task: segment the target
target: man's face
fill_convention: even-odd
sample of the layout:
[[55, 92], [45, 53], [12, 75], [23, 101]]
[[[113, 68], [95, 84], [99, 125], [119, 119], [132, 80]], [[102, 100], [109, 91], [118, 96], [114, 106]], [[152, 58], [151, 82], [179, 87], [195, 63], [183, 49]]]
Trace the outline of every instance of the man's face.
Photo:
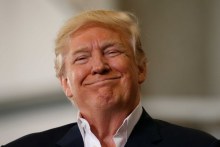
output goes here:
[[145, 67], [141, 67], [136, 64], [132, 46], [128, 37], [124, 34], [99, 26], [91, 26], [86, 28], [77, 30], [71, 37], [68, 50], [66, 53], [64, 62], [65, 66], [64, 76], [60, 78], [61, 83], [66, 94], [77, 106], [82, 114], [89, 114], [93, 110], [97, 109], [108, 110], [114, 110], [133, 109], [138, 103], [140, 99], [139, 92], [139, 86], [145, 79]]

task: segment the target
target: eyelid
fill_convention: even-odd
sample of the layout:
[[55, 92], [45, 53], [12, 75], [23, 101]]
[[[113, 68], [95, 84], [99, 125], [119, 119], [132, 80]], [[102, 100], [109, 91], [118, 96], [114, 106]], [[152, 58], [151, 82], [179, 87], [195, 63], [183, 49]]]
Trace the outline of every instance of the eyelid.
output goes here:
[[122, 52], [120, 50], [116, 49], [111, 49], [107, 50], [103, 53], [106, 55], [104, 56], [113, 57], [120, 55]]
[[89, 57], [91, 56], [87, 53], [79, 53], [73, 56], [75, 56], [73, 59], [73, 63], [76, 64], [82, 64], [87, 62]]

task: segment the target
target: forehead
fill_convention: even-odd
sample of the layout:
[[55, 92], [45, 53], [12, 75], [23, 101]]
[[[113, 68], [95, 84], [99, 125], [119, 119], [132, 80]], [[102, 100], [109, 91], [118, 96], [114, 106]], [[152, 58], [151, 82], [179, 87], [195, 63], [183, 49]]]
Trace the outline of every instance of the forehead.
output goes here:
[[[93, 24], [92, 25], [88, 25], [84, 26], [81, 27], [71, 34], [70, 38], [73, 39], [81, 37], [87, 38], [91, 36], [96, 36], [98, 38], [105, 37], [103, 38], [108, 37], [111, 35], [114, 35], [114, 37], [119, 36], [119, 34], [122, 34], [119, 31], [112, 28], [101, 25], [97, 25]], [[98, 32], [98, 36], [97, 34]]]
[[102, 29], [100, 28], [113, 32], [122, 34], [121, 33], [126, 32], [121, 30], [123, 29], [119, 29], [119, 27], [110, 25], [110, 23], [108, 26], [108, 24], [92, 22], [88, 22], [88, 23], [82, 25], [77, 29], [72, 32], [71, 35], [71, 36], [75, 35], [74, 36], [89, 29], [99, 28]]
[[130, 44], [129, 37], [129, 36], [122, 32], [118, 30], [108, 27], [100, 25], [91, 25], [85, 27], [85, 26], [80, 28], [71, 35], [70, 38], [69, 44], [71, 48], [81, 46], [86, 46], [91, 44], [91, 43], [100, 45], [108, 43], [119, 43], [123, 44], [127, 46]]

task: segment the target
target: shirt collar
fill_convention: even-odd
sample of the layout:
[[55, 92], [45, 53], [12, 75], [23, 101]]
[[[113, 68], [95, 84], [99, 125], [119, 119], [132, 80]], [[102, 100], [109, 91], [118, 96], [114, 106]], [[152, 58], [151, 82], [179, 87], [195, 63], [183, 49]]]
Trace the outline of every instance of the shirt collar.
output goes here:
[[124, 120], [122, 124], [117, 131], [113, 138], [114, 141], [117, 147], [121, 147], [125, 145], [133, 129], [137, 123], [141, 116], [143, 110], [141, 106], [141, 103], [139, 103], [136, 107]]
[[119, 128], [117, 132], [116, 133], [116, 134], [121, 130], [119, 129], [125, 125], [127, 125], [127, 138], [129, 137], [134, 127], [137, 123], [139, 119], [141, 116], [143, 109], [142, 111], [141, 103], [139, 103], [136, 107], [130, 114], [130, 115], [127, 116], [120, 127]]
[[[142, 111], [141, 103], [139, 103], [136, 107], [124, 120], [122, 124], [118, 129], [116, 132], [116, 133], [113, 138], [114, 141], [117, 147], [120, 147], [125, 145], [134, 127], [137, 123], [139, 119], [141, 116], [143, 109]], [[86, 135], [92, 135], [90, 136], [95, 137], [95, 135], [91, 132], [89, 123], [88, 122], [88, 121], [81, 117], [80, 112], [78, 112], [77, 119], [77, 123], [81, 134], [84, 142], [86, 141], [85, 138]]]

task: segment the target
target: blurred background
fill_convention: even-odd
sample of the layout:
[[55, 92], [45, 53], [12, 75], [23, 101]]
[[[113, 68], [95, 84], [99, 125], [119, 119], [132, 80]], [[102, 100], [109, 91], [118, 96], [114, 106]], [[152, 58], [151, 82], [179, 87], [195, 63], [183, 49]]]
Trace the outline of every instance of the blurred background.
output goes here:
[[132, 12], [138, 16], [142, 34], [142, 43], [149, 59], [148, 71], [149, 73], [148, 79], [144, 84], [142, 88], [142, 103], [152, 117], [161, 119], [184, 126], [199, 129], [207, 132], [220, 139], [220, 57], [220, 0], [125, 0], [121, 1], [115, 0], [95, 0], [91, 1], [83, 0], [39, 0], [35, 1], [25, 0], [0, 0], [0, 76], [1, 80], [0, 85], [0, 144], [4, 144], [24, 135], [48, 129], [70, 123], [76, 120], [76, 114], [77, 110], [71, 104], [64, 95], [55, 76], [53, 61], [54, 61], [54, 55], [53, 50], [55, 37], [59, 29], [66, 20], [71, 16], [85, 10], [94, 9], [109, 9], [129, 11]]

